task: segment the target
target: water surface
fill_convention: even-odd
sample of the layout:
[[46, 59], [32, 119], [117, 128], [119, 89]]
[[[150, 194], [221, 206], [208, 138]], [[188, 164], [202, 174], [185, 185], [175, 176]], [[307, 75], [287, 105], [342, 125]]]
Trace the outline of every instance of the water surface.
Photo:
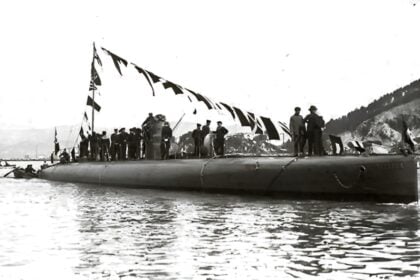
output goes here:
[[102, 188], [90, 185], [57, 183], [40, 180], [21, 180], [2, 178], [0, 182], [0, 279], [297, 279], [420, 279], [420, 206], [416, 203], [408, 204], [344, 203], [313, 200], [292, 201], [260, 197], [129, 189], [116, 187]]

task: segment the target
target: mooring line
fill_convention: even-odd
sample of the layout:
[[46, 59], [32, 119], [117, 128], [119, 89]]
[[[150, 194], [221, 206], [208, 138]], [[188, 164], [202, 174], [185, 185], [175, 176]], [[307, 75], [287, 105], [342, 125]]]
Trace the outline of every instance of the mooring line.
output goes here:
[[272, 180], [269, 185], [268, 185], [266, 189], [270, 189], [275, 182], [285, 171], [288, 167], [299, 159], [299, 157], [296, 157], [291, 160], [285, 165], [283, 165], [279, 172], [276, 175]]
[[200, 180], [201, 188], [205, 187], [204, 186], [204, 172], [205, 168], [210, 162], [212, 160], [216, 158], [216, 156], [215, 156], [211, 158], [202, 164], [202, 167], [200, 173]]

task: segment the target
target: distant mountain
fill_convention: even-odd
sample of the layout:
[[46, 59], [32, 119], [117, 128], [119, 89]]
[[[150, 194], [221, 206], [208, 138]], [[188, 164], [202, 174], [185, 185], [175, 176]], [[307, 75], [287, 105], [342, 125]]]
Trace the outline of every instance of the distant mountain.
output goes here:
[[[43, 157], [48, 158], [54, 147], [54, 128], [49, 128], [47, 129], [0, 129], [0, 135], [2, 135], [2, 139], [0, 142], [0, 158], [6, 159], [17, 158], [23, 158], [27, 157], [34, 158], [41, 158]], [[70, 146], [75, 138], [68, 137], [69, 134], [74, 134], [71, 126], [65, 126], [61, 127], [57, 127], [58, 135], [58, 140], [60, 141], [60, 145], [65, 145], [66, 141]]]
[[408, 85], [398, 89], [391, 93], [385, 95], [369, 104], [368, 106], [357, 109], [338, 119], [329, 121], [326, 125], [325, 134], [340, 135], [345, 143], [351, 140], [374, 141], [379, 141], [385, 145], [391, 146], [396, 144], [401, 141], [402, 120], [404, 117], [415, 136], [420, 136], [420, 80], [416, 80]]

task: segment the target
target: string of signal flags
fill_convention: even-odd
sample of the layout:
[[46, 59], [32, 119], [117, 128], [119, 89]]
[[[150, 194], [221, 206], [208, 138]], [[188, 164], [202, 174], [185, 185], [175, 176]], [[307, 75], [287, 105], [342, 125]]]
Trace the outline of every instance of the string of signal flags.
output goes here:
[[[193, 98], [198, 102], [202, 102], [208, 110], [213, 110], [224, 111], [230, 115], [235, 121], [239, 121], [240, 125], [244, 127], [249, 127], [254, 134], [267, 134], [269, 139], [274, 140], [280, 140], [280, 135], [276, 127], [270, 118], [262, 116], [258, 116], [255, 114], [230, 105], [224, 102], [215, 102], [206, 96], [177, 84], [157, 75], [152, 72], [140, 67], [134, 63], [130, 63], [125, 59], [102, 47], [103, 52], [111, 58], [117, 72], [123, 77], [122, 67], [127, 67], [130, 65], [144, 78], [145, 78], [151, 89], [152, 95], [156, 96], [156, 91], [155, 87], [158, 85], [162, 85], [164, 89], [169, 89], [176, 95], [186, 95], [190, 103], [194, 103]], [[98, 87], [102, 85], [102, 82], [96, 69], [95, 65], [102, 67], [102, 61], [98, 54], [95, 44], [93, 44], [93, 56], [91, 66], [91, 78], [89, 86], [89, 91], [98, 90]], [[98, 112], [101, 110], [101, 106], [88, 95], [87, 104], [85, 104], [92, 107]], [[279, 126], [286, 134], [290, 135], [290, 131], [285, 123], [279, 122]], [[87, 115], [85, 111], [83, 120], [88, 121]], [[84, 133], [82, 127], [80, 133]], [[195, 108], [194, 115], [197, 111]]]

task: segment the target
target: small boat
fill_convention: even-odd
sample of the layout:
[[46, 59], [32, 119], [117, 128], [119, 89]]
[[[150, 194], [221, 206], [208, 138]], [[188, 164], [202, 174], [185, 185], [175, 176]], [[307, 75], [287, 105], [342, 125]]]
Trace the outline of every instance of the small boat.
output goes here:
[[14, 177], [20, 179], [27, 179], [38, 178], [38, 175], [34, 173], [30, 172], [26, 172], [25, 169], [21, 168], [15, 168], [13, 171]]

